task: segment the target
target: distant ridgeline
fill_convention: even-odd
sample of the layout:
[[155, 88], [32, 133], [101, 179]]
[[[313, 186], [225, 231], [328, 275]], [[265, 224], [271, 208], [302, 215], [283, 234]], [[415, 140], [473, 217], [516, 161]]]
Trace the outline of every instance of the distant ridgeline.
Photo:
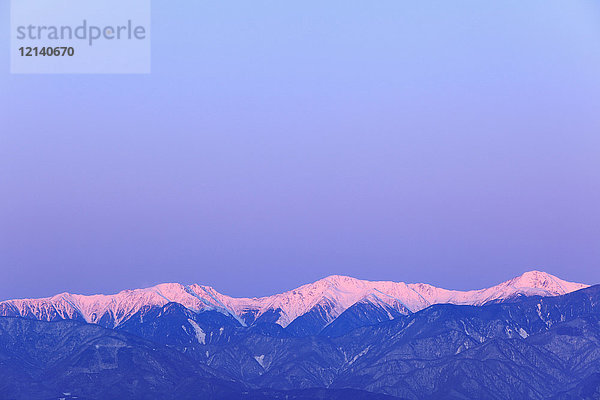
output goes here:
[[285, 293], [262, 298], [246, 299], [228, 297], [207, 286], [167, 284], [110, 295], [81, 296], [67, 293], [44, 299], [10, 300], [0, 304], [0, 399], [345, 399], [600, 399], [600, 287], [567, 282], [542, 272], [533, 271], [488, 289], [462, 292], [446, 290], [423, 284], [365, 281], [335, 275]]
[[521, 296], [556, 296], [584, 288], [584, 284], [568, 282], [543, 272], [532, 271], [488, 289], [465, 291], [446, 290], [422, 283], [412, 284], [385, 281], [375, 282], [356, 279], [344, 276], [332, 276], [281, 294], [259, 298], [235, 298], [221, 294], [211, 287], [199, 285], [183, 285], [176, 283], [161, 284], [147, 289], [126, 290], [114, 295], [97, 295], [87, 296], [65, 293], [49, 298], [0, 301], [0, 316], [18, 316], [47, 321], [66, 319], [98, 324], [104, 327], [116, 328], [133, 318], [141, 319], [146, 313], [152, 313], [154, 308], [164, 306], [169, 303], [178, 303], [195, 313], [203, 311], [216, 311], [237, 321], [240, 326], [250, 326], [262, 323], [275, 323], [295, 334], [314, 335], [340, 318], [344, 320], [357, 309], [369, 309], [366, 324], [388, 320], [422, 310], [434, 304], [481, 305], [512, 300]]

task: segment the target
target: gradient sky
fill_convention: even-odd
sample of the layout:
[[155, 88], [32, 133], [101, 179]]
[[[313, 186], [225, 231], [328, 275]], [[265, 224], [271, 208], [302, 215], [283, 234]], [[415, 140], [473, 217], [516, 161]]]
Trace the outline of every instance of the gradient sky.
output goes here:
[[[442, 287], [462, 289], [486, 287], [531, 269], [541, 269], [569, 280], [600, 283], [600, 4], [596, 1], [293, 1], [153, 1], [152, 75], [9, 75], [8, 36], [0, 38], [0, 298], [48, 296], [59, 292], [104, 293], [172, 281], [205, 283], [234, 296], [259, 296], [285, 290], [333, 273], [368, 279], [431, 283]], [[8, 1], [0, 4], [2, 26], [9, 21]]]

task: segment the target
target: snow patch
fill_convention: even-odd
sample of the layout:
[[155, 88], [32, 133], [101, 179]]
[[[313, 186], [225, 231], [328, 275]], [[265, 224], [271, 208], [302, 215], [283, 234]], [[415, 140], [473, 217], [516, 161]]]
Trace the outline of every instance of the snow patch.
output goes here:
[[527, 338], [529, 336], [528, 332], [523, 329], [524, 328], [519, 328], [518, 332], [521, 337], [523, 338]]
[[265, 355], [261, 355], [259, 356], [254, 356], [254, 358], [259, 364], [264, 369], [266, 369], [265, 365], [264, 360]]
[[196, 338], [199, 343], [204, 345], [205, 343], [206, 334], [205, 333], [201, 328], [194, 320], [190, 319], [188, 319], [188, 321], [193, 328], [194, 329]]
[[358, 354], [355, 356], [354, 356], [352, 360], [350, 360], [349, 364], [353, 364], [357, 359], [363, 356], [369, 352], [371, 346], [369, 346], [364, 349]]

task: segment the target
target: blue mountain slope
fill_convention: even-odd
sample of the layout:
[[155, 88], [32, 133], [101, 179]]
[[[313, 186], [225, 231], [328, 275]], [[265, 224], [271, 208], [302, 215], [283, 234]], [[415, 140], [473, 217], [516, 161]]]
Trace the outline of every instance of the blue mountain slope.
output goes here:
[[445, 399], [598, 399], [600, 389], [600, 285], [561, 296], [518, 298], [509, 303], [473, 306], [435, 305], [416, 313], [379, 323], [389, 311], [371, 304], [358, 304], [323, 329], [323, 313], [292, 330], [266, 321], [246, 328], [233, 318], [216, 312], [195, 313], [176, 303], [146, 310], [130, 319], [116, 331], [73, 321], [41, 322], [18, 318], [0, 318], [0, 393], [7, 394], [4, 398], [26, 399], [50, 398], [62, 390], [86, 398], [147, 398], [148, 393], [160, 393], [161, 398], [193, 398], [204, 393], [209, 398], [256, 398], [273, 399], [368, 398], [372, 395], [416, 400]]

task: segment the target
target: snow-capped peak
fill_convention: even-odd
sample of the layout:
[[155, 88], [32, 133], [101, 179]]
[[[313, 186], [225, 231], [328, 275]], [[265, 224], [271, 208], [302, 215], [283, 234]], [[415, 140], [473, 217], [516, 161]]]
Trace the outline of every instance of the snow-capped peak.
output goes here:
[[587, 286], [579, 283], [570, 282], [562, 280], [550, 274], [540, 271], [534, 270], [526, 272], [520, 276], [512, 279], [507, 282], [510, 286], [517, 288], [531, 288], [540, 289], [556, 295], [560, 295], [581, 289]]
[[193, 311], [214, 310], [230, 315], [244, 325], [244, 315], [251, 314], [255, 320], [267, 312], [278, 313], [277, 323], [285, 327], [317, 306], [325, 310], [325, 323], [331, 322], [347, 309], [358, 302], [369, 302], [377, 306], [390, 307], [402, 313], [416, 312], [434, 304], [445, 303], [469, 305], [479, 305], [508, 299], [520, 295], [556, 296], [584, 288], [589, 285], [564, 281], [550, 274], [538, 271], [529, 271], [517, 277], [487, 289], [464, 291], [448, 290], [421, 283], [411, 284], [401, 282], [361, 280], [347, 276], [333, 275], [280, 294], [257, 298], [236, 298], [221, 294], [211, 287], [199, 285], [184, 285], [177, 283], [167, 283], [144, 289], [126, 290], [113, 295], [82, 295], [63, 293], [49, 298], [9, 300], [0, 303], [0, 315], [19, 316], [44, 320], [78, 319], [111, 327], [116, 327], [140, 311], [172, 302], [179, 303]]

